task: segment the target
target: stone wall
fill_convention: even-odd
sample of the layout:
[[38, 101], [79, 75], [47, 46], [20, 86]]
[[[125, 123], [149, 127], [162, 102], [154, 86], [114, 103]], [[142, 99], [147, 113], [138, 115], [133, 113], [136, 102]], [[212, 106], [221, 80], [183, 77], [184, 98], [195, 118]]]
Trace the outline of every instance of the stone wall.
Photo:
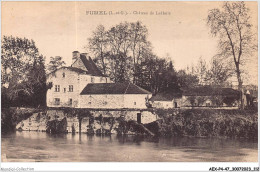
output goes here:
[[147, 94], [111, 94], [103, 95], [99, 94], [95, 94], [93, 95], [81, 95], [80, 98], [80, 107], [83, 108], [89, 108], [108, 109], [112, 109], [119, 108], [119, 109], [123, 108], [142, 109], [148, 108], [146, 106], [146, 100]]
[[153, 101], [152, 103], [152, 107], [157, 108], [165, 108], [163, 109], [173, 108], [174, 106], [172, 101]]
[[[65, 68], [61, 68], [54, 73], [49, 75], [47, 79], [47, 82], [52, 82], [52, 88], [47, 91], [47, 96], [46, 98], [48, 107], [78, 107], [79, 102], [78, 98], [81, 91], [79, 87], [79, 81], [80, 77], [78, 73], [67, 69]], [[59, 85], [60, 87], [59, 93], [55, 91], [55, 85]], [[55, 98], [59, 98], [60, 99], [60, 103], [59, 105], [55, 103]], [[69, 85], [73, 85], [73, 92], [69, 91]], [[70, 99], [72, 99], [72, 105], [70, 105]], [[65, 77], [63, 77], [63, 73], [65, 73]]]
[[[47, 82], [52, 82], [52, 88], [47, 91], [47, 99], [46, 97], [48, 107], [80, 107], [79, 99], [80, 95], [81, 92], [88, 83], [103, 83], [110, 82], [109, 78], [103, 77], [93, 76], [84, 74], [80, 74], [76, 72], [70, 70], [66, 68], [61, 68], [54, 73], [50, 74], [47, 79]], [[59, 93], [55, 91], [55, 85], [59, 85], [60, 87]], [[59, 98], [60, 99], [60, 103], [58, 106], [55, 102], [55, 98]], [[69, 85], [73, 85], [73, 91], [69, 91]], [[70, 103], [70, 99], [72, 99], [72, 104]]]
[[146, 105], [146, 98], [148, 99], [153, 95], [143, 94], [125, 94], [124, 97], [124, 108], [141, 108], [139, 109], [143, 108], [143, 109], [147, 108]]
[[[239, 104], [239, 100], [235, 100], [232, 104], [233, 105], [228, 105], [223, 102], [223, 98], [224, 100], [225, 96], [215, 96], [217, 97], [209, 96], [183, 96], [182, 101], [182, 106], [185, 107], [191, 107], [192, 105], [191, 101], [192, 103], [193, 101], [193, 106], [198, 107], [237, 107], [238, 109]], [[217, 101], [219, 102], [223, 105], [219, 106], [216, 102]]]
[[115, 95], [117, 94], [113, 95], [109, 94], [110, 95], [81, 95], [80, 98], [80, 107], [83, 108], [100, 108], [105, 109], [114, 108], [123, 108], [124, 106], [124, 95], [119, 95], [121, 94]]
[[[123, 119], [126, 121], [130, 121], [132, 120], [137, 121], [137, 114], [141, 112], [141, 123], [146, 124], [154, 121], [158, 119], [157, 115], [153, 114], [152, 112], [146, 111], [104, 111], [93, 111], [95, 110], [90, 111], [91, 116], [84, 115], [84, 113], [77, 114], [71, 113], [64, 110], [48, 110], [44, 112], [35, 113], [27, 119], [22, 121], [16, 125], [16, 130], [35, 131], [45, 131], [54, 132], [54, 128], [61, 128], [62, 131], [55, 131], [57, 133], [62, 132], [66, 132], [71, 133], [78, 132], [85, 133], [90, 132], [97, 133], [101, 131], [108, 131], [111, 133], [116, 133], [116, 130], [119, 124], [119, 119]], [[62, 127], [58, 125], [66, 125]], [[50, 125], [52, 126], [50, 131]]]

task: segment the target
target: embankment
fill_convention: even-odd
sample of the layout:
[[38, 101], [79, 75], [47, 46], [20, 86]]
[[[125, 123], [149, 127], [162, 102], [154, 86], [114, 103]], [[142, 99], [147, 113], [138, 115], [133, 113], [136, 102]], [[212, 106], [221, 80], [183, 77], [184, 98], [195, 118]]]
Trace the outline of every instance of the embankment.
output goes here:
[[2, 132], [15, 131], [16, 129], [20, 130], [35, 131], [41, 131], [53, 133], [72, 133], [76, 132], [92, 134], [109, 134], [113, 133], [120, 134], [137, 134], [152, 135], [154, 134], [162, 137], [181, 136], [204, 137], [217, 137], [244, 138], [257, 139], [258, 135], [258, 115], [257, 111], [239, 110], [203, 109], [191, 109], [187, 110], [177, 109], [154, 109], [153, 112], [141, 112], [141, 119], [146, 119], [143, 126], [136, 123], [136, 117], [140, 112], [136, 111], [105, 111], [77, 109], [55, 109], [57, 110], [43, 109], [11, 108], [9, 109], [2, 109]]
[[257, 111], [234, 110], [208, 109], [204, 109], [202, 110], [198, 109], [182, 110], [170, 109], [168, 110], [158, 109], [154, 111], [161, 119], [147, 126], [153, 132], [152, 128], [158, 128], [156, 133], [161, 136], [184, 136], [207, 137], [219, 137], [240, 138], [244, 138], [257, 139], [258, 135], [258, 115]]
[[121, 134], [132, 134], [153, 135], [153, 133], [146, 129], [143, 125], [136, 122], [138, 115], [142, 123], [149, 123], [156, 120], [157, 116], [146, 110], [116, 110], [107, 110], [66, 108], [49, 108], [45, 109], [37, 110], [28, 109], [24, 108], [22, 113], [18, 107], [16, 112], [15, 109], [2, 109], [3, 118], [2, 119], [2, 130], [3, 132], [19, 130], [20, 131], [38, 131], [52, 133], [76, 133], [99, 134], [110, 134], [114, 133]]
[[17, 124], [22, 121], [27, 119], [35, 113], [39, 112], [44, 111], [43, 109], [31, 108], [21, 108], [11, 107], [9, 108], [2, 108], [1, 111], [1, 132], [4, 133], [11, 132], [15, 131], [16, 127]]

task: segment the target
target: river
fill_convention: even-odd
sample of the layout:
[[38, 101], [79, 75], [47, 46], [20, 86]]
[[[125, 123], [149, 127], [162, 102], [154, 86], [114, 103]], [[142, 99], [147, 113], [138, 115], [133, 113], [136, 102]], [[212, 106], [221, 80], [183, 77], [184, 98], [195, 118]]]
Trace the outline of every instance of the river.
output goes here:
[[85, 134], [73, 134], [52, 135], [42, 132], [17, 132], [6, 135], [2, 135], [2, 145], [1, 149], [2, 155], [2, 161], [13, 162], [155, 162], [153, 161], [162, 162], [258, 162], [258, 148], [257, 141], [240, 140], [230, 139], [204, 138], [175, 137], [173, 138], [161, 138], [157, 139], [153, 138], [148, 138], [133, 136], [118, 136], [114, 135], [110, 136], [88, 136]]

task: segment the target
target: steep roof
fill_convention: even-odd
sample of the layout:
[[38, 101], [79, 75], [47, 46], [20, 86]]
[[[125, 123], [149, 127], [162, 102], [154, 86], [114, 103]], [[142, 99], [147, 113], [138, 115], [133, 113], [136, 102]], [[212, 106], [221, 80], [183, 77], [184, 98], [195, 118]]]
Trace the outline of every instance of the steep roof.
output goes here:
[[87, 74], [89, 74], [95, 76], [105, 76], [98, 68], [91, 58], [89, 57], [88, 59], [84, 54], [80, 54], [80, 58], [87, 70]]
[[80, 94], [81, 95], [98, 94], [151, 94], [150, 92], [135, 85], [131, 83], [91, 83], [93, 84], [88, 84], [82, 91]]
[[150, 101], [171, 101], [175, 98], [180, 98], [182, 97], [182, 93], [178, 91], [179, 92], [166, 92], [158, 93], [150, 98]]
[[183, 95], [188, 96], [202, 96], [219, 95], [239, 95], [239, 91], [237, 90], [235, 90], [231, 88], [225, 88], [217, 87], [215, 88], [211, 86], [202, 86], [200, 87], [195, 87], [190, 89], [184, 90]]

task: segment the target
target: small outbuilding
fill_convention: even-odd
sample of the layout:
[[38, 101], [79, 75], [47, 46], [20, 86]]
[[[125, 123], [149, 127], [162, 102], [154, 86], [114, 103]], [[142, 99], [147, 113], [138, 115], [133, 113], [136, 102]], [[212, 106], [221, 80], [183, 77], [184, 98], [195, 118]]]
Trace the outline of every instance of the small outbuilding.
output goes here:
[[85, 108], [108, 109], [146, 109], [148, 100], [152, 95], [153, 94], [148, 91], [143, 89], [142, 88], [131, 83], [96, 83], [92, 84], [87, 84], [80, 94], [80, 108]]

